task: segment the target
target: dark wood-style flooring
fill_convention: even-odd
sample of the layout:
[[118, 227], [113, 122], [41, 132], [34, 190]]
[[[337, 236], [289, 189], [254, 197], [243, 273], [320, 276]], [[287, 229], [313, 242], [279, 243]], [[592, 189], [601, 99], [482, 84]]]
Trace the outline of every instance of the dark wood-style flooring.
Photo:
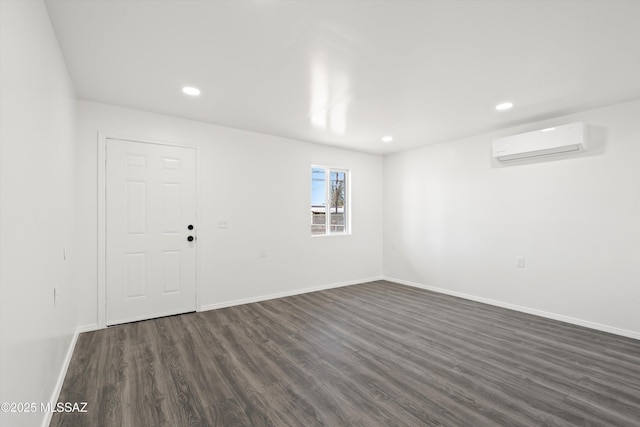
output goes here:
[[139, 322], [80, 335], [60, 397], [59, 402], [88, 402], [87, 413], [54, 413], [52, 426], [356, 426], [640, 426], [640, 341], [405, 286], [381, 281], [222, 309]]

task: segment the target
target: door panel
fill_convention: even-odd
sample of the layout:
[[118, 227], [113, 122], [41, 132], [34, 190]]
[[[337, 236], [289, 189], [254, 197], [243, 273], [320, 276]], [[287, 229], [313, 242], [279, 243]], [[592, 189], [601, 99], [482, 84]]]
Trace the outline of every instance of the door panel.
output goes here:
[[163, 294], [178, 292], [180, 292], [180, 275], [181, 251], [163, 251], [163, 291], [162, 289]]
[[[134, 235], [146, 235], [146, 210], [147, 182], [130, 181], [126, 181], [126, 204], [125, 206], [127, 218], [127, 233], [129, 236]], [[115, 189], [111, 189], [112, 193]]]
[[196, 240], [188, 242], [187, 236], [195, 236], [196, 229], [189, 231], [187, 225], [196, 225], [196, 158], [195, 149], [112, 139], [108, 139], [106, 146], [107, 153], [106, 176], [106, 319], [108, 325], [186, 312], [195, 311], [196, 277]]
[[126, 298], [129, 299], [142, 297], [146, 297], [146, 253], [125, 253], [126, 261]]
[[183, 226], [180, 222], [181, 214], [181, 200], [180, 196], [181, 188], [180, 184], [172, 183], [163, 183], [163, 206], [164, 220], [163, 233], [168, 234], [175, 233], [179, 233]]

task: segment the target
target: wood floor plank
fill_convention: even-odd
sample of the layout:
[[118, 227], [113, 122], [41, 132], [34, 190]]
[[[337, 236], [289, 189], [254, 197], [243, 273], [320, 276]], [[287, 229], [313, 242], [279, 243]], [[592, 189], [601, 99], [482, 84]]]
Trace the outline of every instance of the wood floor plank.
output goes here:
[[[404, 387], [416, 378], [425, 383], [442, 387], [436, 391], [435, 396], [451, 399], [447, 402], [438, 402], [440, 406], [454, 409], [456, 414], [465, 416], [464, 421], [469, 422], [473, 417], [465, 408], [457, 406], [454, 401], [462, 400], [466, 403], [473, 401], [473, 409], [476, 416], [483, 413], [482, 399], [477, 396], [470, 398], [466, 397], [464, 388], [457, 387], [453, 377], [447, 374], [453, 366], [445, 363], [434, 365], [433, 357], [433, 347], [429, 349], [428, 358], [423, 359], [410, 366], [411, 357], [407, 357], [407, 354], [392, 354], [387, 363], [391, 363], [395, 360], [403, 360], [402, 364], [389, 367], [384, 370], [392, 372], [395, 376], [394, 380], [399, 379]], [[367, 349], [353, 349], [353, 353], [376, 353], [376, 349], [383, 348], [388, 351], [393, 351], [386, 345], [394, 339], [388, 335], [380, 340], [375, 340], [375, 335], [371, 336], [367, 334], [359, 343], [371, 347]], [[499, 418], [492, 421], [498, 425], [514, 425], [515, 421], [512, 417], [522, 415], [518, 413], [505, 413], [499, 414]], [[489, 425], [491, 420], [485, 419], [473, 423], [477, 425]], [[457, 419], [451, 419], [448, 424], [458, 425], [461, 421]], [[366, 332], [372, 324], [367, 324], [362, 330]], [[353, 332], [351, 337], [358, 336], [362, 332]], [[372, 371], [379, 371], [379, 368], [372, 367]], [[397, 376], [404, 371], [405, 377]], [[352, 323], [356, 324], [356, 319], [351, 319]], [[409, 372], [405, 371], [409, 367], [413, 369]], [[423, 390], [421, 395], [426, 394]], [[434, 395], [433, 391], [429, 394]], [[429, 369], [425, 369], [428, 365]]]
[[640, 341], [385, 281], [379, 281], [218, 310], [144, 321], [80, 334], [60, 397], [59, 402], [88, 402], [88, 413], [54, 413], [50, 426], [367, 426], [640, 426]]

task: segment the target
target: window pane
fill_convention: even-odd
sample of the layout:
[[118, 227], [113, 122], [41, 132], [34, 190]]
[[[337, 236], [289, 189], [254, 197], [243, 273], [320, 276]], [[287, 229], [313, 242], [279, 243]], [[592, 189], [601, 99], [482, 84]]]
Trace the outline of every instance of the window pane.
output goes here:
[[330, 231], [333, 233], [341, 233], [346, 232], [346, 178], [346, 174], [342, 171], [330, 171], [330, 214]]
[[312, 168], [311, 191], [311, 235], [319, 235], [326, 234], [326, 170], [323, 168]]

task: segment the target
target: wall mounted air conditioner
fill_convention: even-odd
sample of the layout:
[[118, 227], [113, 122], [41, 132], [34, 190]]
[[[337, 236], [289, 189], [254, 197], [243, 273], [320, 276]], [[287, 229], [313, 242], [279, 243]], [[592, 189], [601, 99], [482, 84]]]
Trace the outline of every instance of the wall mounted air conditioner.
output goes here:
[[493, 157], [502, 162], [541, 156], [546, 156], [556, 154], [583, 151], [587, 149], [586, 126], [582, 123], [574, 123], [565, 125], [553, 127], [531, 132], [500, 138], [493, 141]]

